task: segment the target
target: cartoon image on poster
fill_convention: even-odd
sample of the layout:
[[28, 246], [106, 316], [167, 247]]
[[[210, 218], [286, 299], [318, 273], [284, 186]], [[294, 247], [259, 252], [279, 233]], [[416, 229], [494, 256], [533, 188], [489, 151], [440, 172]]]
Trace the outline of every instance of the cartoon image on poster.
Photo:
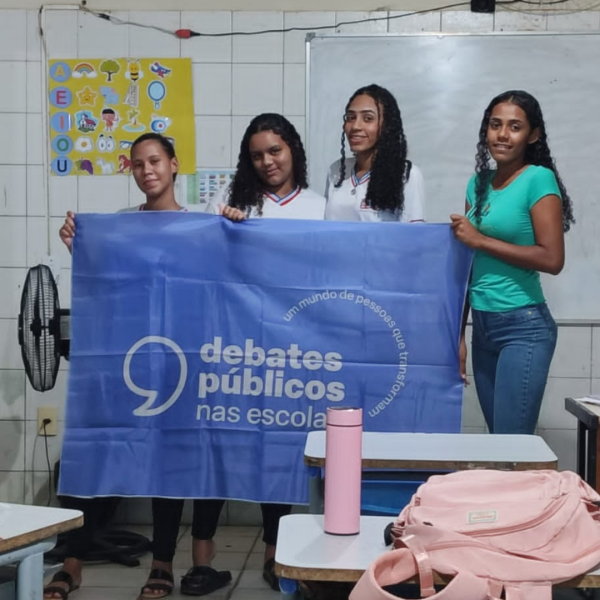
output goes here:
[[163, 134], [176, 146], [181, 174], [195, 174], [195, 141], [191, 59], [160, 59], [156, 58], [136, 59], [120, 58], [116, 59], [56, 60], [49, 61], [48, 91], [50, 103], [51, 174], [60, 176], [71, 175], [100, 175], [131, 174], [129, 150], [138, 135], [151, 132]]

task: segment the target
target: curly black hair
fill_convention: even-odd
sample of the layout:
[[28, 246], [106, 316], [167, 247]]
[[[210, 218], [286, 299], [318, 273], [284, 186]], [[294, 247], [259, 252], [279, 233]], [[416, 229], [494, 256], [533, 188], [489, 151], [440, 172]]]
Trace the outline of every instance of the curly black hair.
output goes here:
[[527, 145], [524, 160], [525, 164], [542, 166], [551, 170], [554, 174], [557, 181], [562, 199], [563, 229], [569, 231], [571, 224], [575, 223], [572, 210], [572, 202], [561, 179], [550, 152], [544, 119], [540, 105], [536, 98], [523, 90], [509, 90], [493, 98], [484, 113], [479, 132], [479, 140], [477, 145], [476, 164], [476, 172], [478, 176], [476, 180], [475, 195], [476, 193], [474, 215], [477, 221], [481, 222], [481, 214], [491, 181], [494, 175], [494, 170], [490, 168], [490, 155], [487, 142], [487, 134], [491, 114], [495, 106], [501, 103], [511, 103], [516, 105], [524, 111], [532, 131], [538, 128], [539, 136], [537, 141]]
[[244, 211], [249, 214], [252, 208], [256, 207], [261, 215], [264, 201], [264, 183], [260, 178], [252, 162], [249, 149], [251, 137], [259, 132], [270, 131], [280, 136], [285, 143], [289, 146], [292, 156], [294, 184], [303, 189], [308, 187], [306, 154], [300, 137], [293, 124], [280, 114], [272, 113], [264, 113], [253, 118], [246, 130], [241, 143], [237, 167], [235, 174], [229, 188], [229, 205]]
[[[365, 199], [365, 203], [376, 210], [398, 211], [400, 215], [404, 207], [404, 186], [409, 177], [411, 164], [406, 158], [408, 149], [400, 111], [396, 98], [386, 89], [374, 83], [356, 90], [347, 103], [345, 112], [347, 112], [353, 100], [360, 95], [368, 95], [376, 102], [380, 116], [379, 138], [377, 142]], [[345, 157], [345, 144], [346, 138], [343, 127], [341, 141], [341, 158], [339, 178], [334, 187], [340, 187], [346, 176]]]
[[[138, 137], [133, 143], [130, 148], [130, 157], [133, 158], [133, 152], [136, 147], [143, 142], [148, 141], [155, 141], [159, 143], [169, 158], [170, 159], [177, 159], [173, 141], [169, 138], [157, 133], [149, 132]], [[177, 175], [176, 171], [173, 175], [173, 182], [175, 182]]]

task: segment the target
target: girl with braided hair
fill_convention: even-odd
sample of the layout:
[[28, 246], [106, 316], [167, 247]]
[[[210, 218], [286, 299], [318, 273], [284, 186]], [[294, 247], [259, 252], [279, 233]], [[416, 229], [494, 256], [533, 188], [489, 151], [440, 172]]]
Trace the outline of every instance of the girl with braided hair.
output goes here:
[[[574, 221], [571, 201], [556, 168], [549, 149], [545, 125], [539, 102], [525, 91], [507, 91], [493, 99], [485, 111], [480, 128], [476, 159], [476, 171], [468, 185], [466, 195], [466, 216], [451, 215], [451, 224], [456, 238], [475, 250], [469, 294], [473, 325], [472, 353], [473, 371], [478, 396], [490, 433], [534, 434], [557, 337], [557, 328], [544, 299], [539, 273], [559, 274], [565, 264], [564, 233]], [[465, 381], [466, 348], [463, 334], [460, 344], [461, 375]]]
[[[357, 90], [349, 100], [345, 110], [341, 146], [341, 158], [330, 167], [326, 189], [327, 205], [325, 215], [326, 220], [378, 222], [382, 221], [418, 222], [425, 220], [424, 201], [424, 182], [419, 168], [407, 159], [407, 144], [400, 112], [397, 102], [393, 95], [385, 88], [372, 84]], [[346, 159], [346, 138], [354, 156]]]

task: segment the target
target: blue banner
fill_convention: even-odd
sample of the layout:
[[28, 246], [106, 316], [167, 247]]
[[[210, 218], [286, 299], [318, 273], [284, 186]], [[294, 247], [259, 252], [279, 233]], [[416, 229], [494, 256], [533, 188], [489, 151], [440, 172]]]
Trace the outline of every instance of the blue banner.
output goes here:
[[148, 496], [206, 498], [211, 497], [271, 502], [306, 503], [309, 483], [302, 457], [307, 431], [324, 428], [327, 407], [360, 406], [364, 408], [364, 428], [368, 431], [459, 432], [463, 391], [458, 369], [458, 344], [463, 303], [471, 262], [471, 252], [455, 240], [447, 224], [349, 223], [256, 219], [234, 224], [222, 218], [195, 213], [143, 212], [117, 215], [78, 215], [73, 254], [71, 323], [72, 338], [66, 421], [59, 493], [80, 496]]

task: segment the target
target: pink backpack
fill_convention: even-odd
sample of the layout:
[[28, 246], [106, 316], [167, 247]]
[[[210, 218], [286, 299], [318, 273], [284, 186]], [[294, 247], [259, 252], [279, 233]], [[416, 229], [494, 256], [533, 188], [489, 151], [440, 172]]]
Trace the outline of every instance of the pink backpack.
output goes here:
[[[378, 558], [363, 575], [352, 592], [349, 600], [398, 600], [381, 587], [399, 583], [418, 576], [423, 597], [435, 600], [482, 600], [499, 599], [504, 589], [506, 600], [551, 600], [551, 585], [568, 580], [590, 571], [600, 563], [600, 496], [574, 473], [549, 471], [510, 472], [487, 470], [474, 470], [432, 477], [418, 489], [408, 506], [403, 509], [392, 529], [394, 549]], [[433, 572], [452, 580], [436, 596]]]

